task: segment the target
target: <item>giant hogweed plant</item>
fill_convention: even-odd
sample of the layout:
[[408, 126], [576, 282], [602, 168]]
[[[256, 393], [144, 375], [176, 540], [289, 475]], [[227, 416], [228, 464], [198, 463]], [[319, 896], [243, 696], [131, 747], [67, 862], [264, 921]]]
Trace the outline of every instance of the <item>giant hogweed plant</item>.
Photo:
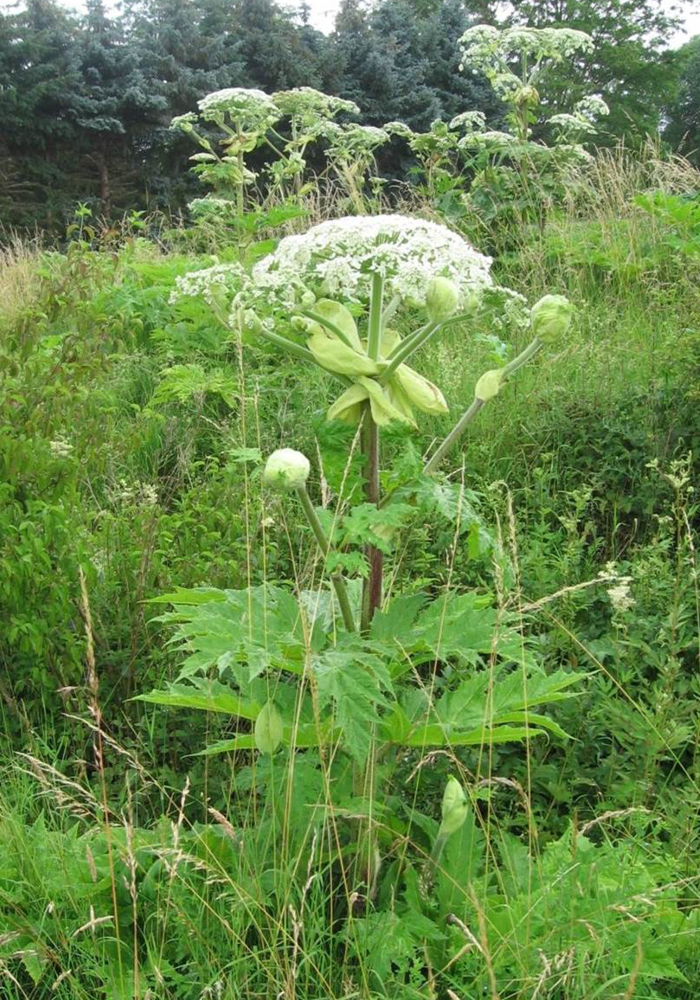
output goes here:
[[[260, 209], [260, 180], [267, 182], [268, 200], [279, 197], [298, 204], [316, 185], [316, 179], [306, 177], [308, 148], [323, 141], [328, 173], [340, 182], [352, 209], [361, 213], [365, 210], [364, 192], [367, 176], [372, 172], [375, 151], [391, 139], [385, 130], [352, 123], [338, 123], [338, 117], [359, 115], [360, 110], [354, 102], [331, 96], [309, 87], [299, 87], [268, 95], [257, 89], [229, 88], [206, 95], [198, 104], [198, 110], [175, 117], [170, 125], [171, 131], [185, 133], [201, 147], [191, 158], [194, 173], [213, 190], [211, 194], [189, 202], [190, 211], [197, 220], [236, 222], [252, 207]], [[262, 176], [250, 164], [250, 154], [263, 147], [269, 158]]]
[[[386, 599], [383, 564], [397, 536], [412, 517], [415, 502], [480, 410], [499, 394], [521, 366], [567, 333], [573, 309], [563, 296], [547, 295], [528, 312], [532, 340], [520, 354], [477, 379], [473, 400], [415, 477], [390, 493], [382, 495], [381, 432], [392, 423], [416, 429], [422, 414], [446, 414], [448, 406], [440, 389], [408, 364], [419, 350], [451, 326], [468, 326], [488, 303], [520, 300], [492, 283], [489, 260], [444, 226], [399, 215], [333, 220], [281, 241], [276, 251], [256, 263], [249, 274], [238, 264], [220, 265], [179, 278], [176, 296], [202, 296], [236, 337], [266, 343], [303, 364], [318, 365], [338, 382], [338, 394], [328, 409], [327, 419], [353, 425], [363, 464], [362, 495], [338, 496], [336, 511], [316, 507], [309, 489], [311, 463], [302, 453], [284, 447], [270, 455], [263, 472], [264, 484], [300, 505], [324, 568], [329, 586], [301, 592], [267, 584], [241, 590], [187, 589], [156, 599], [171, 607], [159, 619], [176, 629], [174, 641], [185, 656], [178, 680], [167, 689], [140, 696], [150, 703], [201, 709], [230, 717], [234, 733], [204, 749], [206, 753], [245, 751], [271, 755], [318, 747], [321, 761], [355, 773], [354, 792], [379, 808], [378, 782], [385, 788], [408, 750], [471, 746], [524, 740], [547, 733], [565, 736], [558, 724], [539, 709], [568, 697], [579, 677], [561, 670], [548, 675], [542, 671], [516, 617], [495, 605], [489, 594], [447, 592], [436, 598], [417, 592]], [[420, 316], [414, 331], [401, 337], [398, 320]]]
[[[468, 126], [458, 145], [473, 176], [464, 204], [488, 222], [504, 217], [508, 223], [538, 220], [545, 205], [560, 203], [577, 172], [587, 167], [592, 159], [582, 143], [596, 135], [598, 119], [608, 114], [607, 104], [597, 94], [584, 97], [568, 112], [547, 113], [547, 102], [541, 97], [551, 68], [593, 52], [593, 39], [583, 32], [569, 29], [518, 27], [499, 29], [490, 25], [478, 25], [467, 30], [460, 40], [462, 59], [460, 68], [486, 77], [498, 98], [504, 103], [506, 130], [488, 129], [483, 121], [459, 123]], [[541, 136], [549, 135], [549, 142], [533, 136], [535, 131]]]

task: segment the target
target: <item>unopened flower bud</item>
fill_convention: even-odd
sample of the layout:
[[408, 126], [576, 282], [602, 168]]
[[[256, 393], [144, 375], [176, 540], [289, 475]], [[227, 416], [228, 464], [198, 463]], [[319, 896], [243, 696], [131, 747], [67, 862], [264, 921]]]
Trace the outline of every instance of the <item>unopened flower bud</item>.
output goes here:
[[243, 311], [242, 316], [242, 328], [248, 333], [257, 335], [263, 331], [263, 323], [253, 309], [248, 309]]
[[502, 382], [502, 369], [495, 369], [485, 372], [479, 379], [475, 388], [475, 398], [485, 403], [494, 398], [499, 392]]
[[450, 318], [458, 308], [460, 295], [458, 286], [449, 278], [437, 276], [430, 281], [426, 295], [426, 307], [429, 319], [434, 323], [442, 322]]
[[535, 87], [531, 85], [526, 85], [519, 88], [515, 94], [514, 99], [515, 105], [519, 108], [533, 108], [540, 104], [540, 97], [539, 93]]
[[442, 802], [442, 820], [438, 835], [443, 838], [447, 838], [461, 828], [465, 821], [468, 813], [468, 802], [466, 794], [460, 782], [454, 777], [450, 776], [444, 791]]
[[291, 449], [285, 448], [277, 450], [270, 455], [266, 463], [263, 474], [263, 481], [266, 486], [286, 492], [304, 486], [310, 473], [310, 462], [301, 452]]
[[312, 307], [316, 302], [316, 297], [312, 291], [307, 289], [300, 295], [300, 302], [303, 307], [308, 308]]
[[272, 754], [276, 751], [283, 739], [283, 721], [274, 704], [268, 701], [262, 708], [255, 721], [254, 733], [255, 745], [262, 754]]
[[297, 315], [291, 316], [291, 324], [292, 328], [302, 333], [307, 334], [312, 326], [312, 321], [305, 317]]
[[572, 322], [574, 307], [565, 296], [553, 294], [544, 296], [531, 309], [530, 319], [532, 332], [542, 343], [549, 345], [555, 344], [565, 336]]

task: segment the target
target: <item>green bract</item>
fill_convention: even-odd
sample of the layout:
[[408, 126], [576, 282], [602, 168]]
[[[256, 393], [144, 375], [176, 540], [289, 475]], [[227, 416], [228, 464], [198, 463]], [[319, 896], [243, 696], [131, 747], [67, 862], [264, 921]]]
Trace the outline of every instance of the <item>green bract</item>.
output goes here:
[[262, 708], [255, 721], [254, 735], [256, 748], [263, 754], [273, 754], [278, 748], [282, 742], [284, 729], [282, 718], [273, 703], [268, 701]]
[[454, 776], [450, 776], [444, 791], [442, 803], [442, 820], [438, 834], [438, 838], [446, 838], [458, 831], [465, 822], [468, 812], [468, 802], [466, 794], [461, 784]]
[[301, 452], [291, 449], [285, 448], [277, 450], [270, 455], [264, 468], [263, 479], [265, 485], [283, 491], [288, 491], [304, 486], [310, 473], [310, 462]]

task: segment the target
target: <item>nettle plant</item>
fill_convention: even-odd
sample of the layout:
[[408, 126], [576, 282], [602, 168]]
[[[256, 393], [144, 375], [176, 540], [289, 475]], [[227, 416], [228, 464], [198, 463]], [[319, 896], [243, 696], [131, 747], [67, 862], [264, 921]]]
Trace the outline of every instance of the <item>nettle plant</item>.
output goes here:
[[[207, 753], [242, 751], [290, 757], [301, 748], [318, 748], [317, 766], [352, 775], [353, 813], [385, 809], [386, 789], [408, 750], [463, 747], [522, 740], [547, 733], [565, 736], [558, 724], [537, 709], [565, 698], [579, 677], [561, 670], [544, 674], [516, 617], [484, 593], [406, 593], [387, 599], [384, 564], [421, 500], [431, 496], [436, 505], [452, 500], [457, 521], [467, 503], [464, 488], [436, 478], [440, 465], [477, 414], [536, 353], [566, 336], [573, 309], [563, 296], [547, 295], [526, 313], [533, 339], [520, 354], [477, 379], [473, 400], [426, 462], [394, 490], [382, 495], [381, 432], [391, 423], [417, 429], [422, 414], [445, 414], [449, 408], [440, 389], [408, 364], [420, 349], [453, 325], [468, 327], [484, 308], [524, 308], [521, 298], [493, 285], [489, 260], [448, 229], [435, 223], [397, 215], [335, 219], [281, 240], [276, 251], [255, 263], [250, 274], [237, 264], [221, 265], [179, 278], [176, 296], [202, 296], [235, 337], [264, 344], [333, 375], [339, 388], [326, 416], [354, 427], [347, 468], [360, 456], [362, 472], [348, 491], [338, 489], [334, 507], [316, 505], [309, 489], [311, 462], [300, 452], [285, 447], [270, 455], [263, 472], [263, 484], [301, 506], [323, 568], [323, 581], [313, 589], [299, 590], [266, 584], [241, 590], [185, 589], [157, 600], [172, 606], [160, 619], [175, 628], [175, 641], [186, 656], [176, 684], [141, 697], [151, 703], [202, 709], [230, 716], [234, 733], [205, 749]], [[416, 327], [404, 337], [398, 332], [418, 315]]]
[[[573, 176], [591, 163], [591, 157], [582, 143], [596, 134], [598, 121], [610, 111], [600, 96], [590, 95], [580, 100], [570, 113], [548, 113], [540, 93], [552, 68], [593, 51], [593, 39], [583, 32], [570, 29], [515, 27], [502, 30], [489, 25], [478, 25], [466, 31], [459, 41], [462, 57], [461, 68], [486, 77], [507, 110], [505, 118], [508, 130], [488, 130], [482, 120], [459, 140], [459, 147], [475, 174], [466, 201], [467, 207], [476, 210], [487, 222], [506, 214], [509, 221], [531, 220], [540, 217], [544, 206], [562, 201]], [[541, 134], [551, 133], [551, 141], [546, 142], [533, 139], [535, 128]]]

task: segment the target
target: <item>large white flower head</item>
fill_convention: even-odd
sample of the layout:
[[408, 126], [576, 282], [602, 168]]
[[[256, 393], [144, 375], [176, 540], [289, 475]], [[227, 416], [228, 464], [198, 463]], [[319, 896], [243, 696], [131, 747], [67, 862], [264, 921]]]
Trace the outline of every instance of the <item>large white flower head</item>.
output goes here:
[[228, 88], [207, 95], [198, 102], [198, 108], [203, 119], [220, 123], [226, 115], [239, 124], [244, 131], [267, 128], [281, 117], [281, 112], [272, 99], [260, 89]]
[[398, 215], [382, 215], [363, 217], [348, 217], [321, 223], [302, 235], [289, 236], [282, 240], [275, 252], [259, 261], [253, 268], [252, 284], [258, 296], [269, 301], [273, 298], [282, 299], [289, 307], [301, 302], [306, 295], [366, 303], [369, 299], [373, 273], [380, 274], [385, 280], [385, 294], [411, 306], [424, 307], [431, 279], [440, 276], [451, 279], [459, 290], [460, 301], [464, 301], [475, 291], [492, 283], [489, 272], [491, 261], [446, 227], [426, 220]]

